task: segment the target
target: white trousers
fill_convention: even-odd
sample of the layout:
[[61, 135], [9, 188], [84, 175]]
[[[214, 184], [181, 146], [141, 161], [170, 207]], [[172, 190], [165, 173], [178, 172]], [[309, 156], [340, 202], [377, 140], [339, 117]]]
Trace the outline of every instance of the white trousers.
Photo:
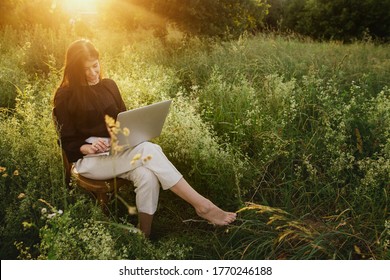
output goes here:
[[[136, 204], [138, 211], [144, 213], [152, 215], [157, 209], [160, 186], [165, 190], [169, 189], [177, 183], [182, 177], [182, 175], [169, 160], [165, 155], [159, 145], [148, 142], [144, 142], [133, 148], [125, 150], [115, 155], [88, 157], [81, 158], [75, 163], [75, 167], [78, 173], [87, 178], [98, 180], [104, 180], [116, 177], [127, 179], [132, 181], [135, 187], [136, 199]], [[132, 161], [137, 154], [141, 155], [139, 160]]]

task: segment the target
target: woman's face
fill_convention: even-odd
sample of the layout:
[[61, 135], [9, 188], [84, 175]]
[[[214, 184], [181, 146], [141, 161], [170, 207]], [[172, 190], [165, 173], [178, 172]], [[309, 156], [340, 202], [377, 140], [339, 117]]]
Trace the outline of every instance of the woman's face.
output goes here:
[[84, 69], [86, 78], [89, 85], [94, 85], [98, 83], [100, 79], [100, 67], [99, 60], [97, 59], [93, 59], [91, 60], [87, 60], [84, 64]]

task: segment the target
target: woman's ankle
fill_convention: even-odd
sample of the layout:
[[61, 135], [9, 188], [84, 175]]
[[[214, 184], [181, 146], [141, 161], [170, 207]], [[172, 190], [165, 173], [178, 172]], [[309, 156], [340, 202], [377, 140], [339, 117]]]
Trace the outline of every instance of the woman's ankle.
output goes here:
[[153, 215], [148, 214], [144, 213], [139, 213], [138, 216], [139, 220], [138, 227], [145, 236], [145, 237], [149, 238], [149, 237], [151, 233], [152, 223], [153, 219]]

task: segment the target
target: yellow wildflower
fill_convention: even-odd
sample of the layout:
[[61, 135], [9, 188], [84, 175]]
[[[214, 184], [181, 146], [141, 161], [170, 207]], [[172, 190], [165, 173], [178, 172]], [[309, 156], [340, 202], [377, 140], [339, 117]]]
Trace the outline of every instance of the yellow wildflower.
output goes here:
[[133, 206], [128, 206], [127, 209], [128, 207], [128, 211], [129, 215], [136, 215], [137, 213], [137, 208]]
[[116, 135], [117, 133], [118, 135], [119, 129], [117, 127], [113, 126], [114, 127], [110, 127], [111, 132]]
[[109, 115], [105, 115], [105, 121], [109, 128], [110, 127], [115, 126], [115, 122], [114, 118], [110, 117]]
[[24, 229], [28, 229], [32, 227], [34, 225], [32, 223], [25, 221], [23, 222], [22, 223], [22, 224], [24, 228]]
[[138, 160], [141, 158], [141, 154], [139, 153], [137, 154], [133, 157], [133, 160], [137, 161]]
[[7, 171], [6, 170], [6, 168], [1, 166], [0, 167], [0, 173]]
[[146, 163], [146, 162], [151, 160], [152, 159], [152, 155], [147, 155], [147, 156], [143, 158], [143, 162]]
[[20, 193], [17, 198], [20, 199], [22, 199], [26, 197], [25, 193]]
[[123, 135], [128, 136], [130, 134], [130, 130], [127, 128], [123, 128]]
[[115, 152], [113, 153], [116, 154], [122, 151], [123, 151], [123, 146], [117, 145], [116, 143], [114, 144], [114, 142], [112, 146], [113, 148], [111, 149]]
[[115, 119], [107, 115], [105, 115], [105, 121], [107, 126], [111, 133], [116, 134], [119, 132], [120, 128], [120, 122], [116, 121], [115, 120]]

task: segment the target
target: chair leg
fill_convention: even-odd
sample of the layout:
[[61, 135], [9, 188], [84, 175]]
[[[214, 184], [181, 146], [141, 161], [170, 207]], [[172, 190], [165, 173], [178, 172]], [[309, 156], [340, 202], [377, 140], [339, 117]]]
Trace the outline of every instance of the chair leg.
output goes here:
[[102, 209], [107, 215], [108, 209], [108, 197], [107, 193], [103, 192], [98, 192], [94, 193], [99, 204], [102, 208]]

